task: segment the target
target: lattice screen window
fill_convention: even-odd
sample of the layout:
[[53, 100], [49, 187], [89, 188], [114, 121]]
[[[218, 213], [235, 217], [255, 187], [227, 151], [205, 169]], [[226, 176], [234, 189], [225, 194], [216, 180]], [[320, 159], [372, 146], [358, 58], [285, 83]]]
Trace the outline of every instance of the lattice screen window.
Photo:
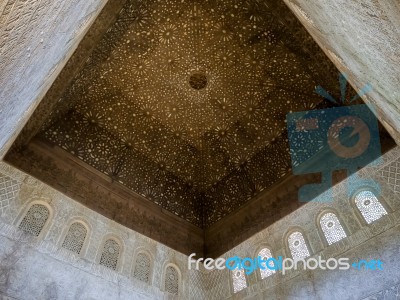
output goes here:
[[382, 216], [387, 215], [387, 211], [386, 210], [382, 205], [377, 198], [372, 192], [368, 191], [362, 191], [357, 194], [355, 198], [355, 202], [357, 207], [360, 211], [367, 223], [369, 224], [381, 218]]
[[147, 254], [143, 253], [139, 253], [136, 259], [134, 273], [134, 277], [144, 282], [149, 283], [150, 281], [150, 272], [151, 262], [150, 258]]
[[327, 241], [329, 245], [330, 245], [341, 240], [347, 236], [339, 220], [335, 214], [333, 213], [326, 213], [321, 217], [320, 222], [321, 227]]
[[39, 236], [39, 235], [47, 221], [50, 213], [47, 207], [43, 205], [39, 204], [33, 204], [29, 209], [19, 226], [19, 228], [35, 236]]
[[115, 240], [111, 239], [110, 239], [105, 242], [101, 256], [100, 261], [100, 265], [102, 265], [111, 269], [116, 270], [119, 258], [120, 250], [120, 246]]
[[294, 260], [295, 259], [303, 259], [309, 257], [310, 255], [309, 251], [302, 233], [298, 232], [293, 232], [288, 238], [288, 243], [291, 254]]
[[238, 269], [231, 271], [232, 280], [234, 293], [236, 293], [246, 288], [247, 287], [247, 283], [244, 269], [242, 268], [243, 269]]
[[[260, 259], [266, 260], [273, 257], [272, 256], [271, 252], [268, 248], [264, 248], [259, 252], [258, 256], [262, 258]], [[275, 270], [272, 270], [267, 268], [264, 270], [260, 268], [261, 278], [263, 279], [275, 273]], [[271, 263], [268, 265], [272, 266]]]
[[80, 254], [81, 251], [85, 240], [86, 239], [87, 231], [86, 227], [82, 224], [78, 222], [76, 222], [71, 225], [62, 245], [62, 247], [71, 251], [75, 253]]
[[179, 278], [178, 271], [172, 266], [168, 266], [166, 270], [165, 281], [165, 290], [170, 293], [173, 294], [177, 295], [179, 290]]

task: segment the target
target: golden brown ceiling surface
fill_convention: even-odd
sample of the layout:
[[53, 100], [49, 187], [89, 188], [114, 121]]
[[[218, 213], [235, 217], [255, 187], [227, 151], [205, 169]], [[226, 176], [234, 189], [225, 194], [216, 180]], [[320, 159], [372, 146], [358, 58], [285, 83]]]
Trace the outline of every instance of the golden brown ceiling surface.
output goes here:
[[281, 2], [252, 0], [246, 1], [133, 1], [128, 0], [114, 25], [108, 30], [56, 105], [38, 135], [62, 148], [116, 181], [198, 227], [205, 228], [237, 209], [263, 190], [269, 188], [291, 172], [285, 121], [287, 112], [306, 110], [324, 106], [320, 97], [313, 92], [316, 85], [322, 85], [328, 89], [336, 85], [336, 71], [287, 8]]

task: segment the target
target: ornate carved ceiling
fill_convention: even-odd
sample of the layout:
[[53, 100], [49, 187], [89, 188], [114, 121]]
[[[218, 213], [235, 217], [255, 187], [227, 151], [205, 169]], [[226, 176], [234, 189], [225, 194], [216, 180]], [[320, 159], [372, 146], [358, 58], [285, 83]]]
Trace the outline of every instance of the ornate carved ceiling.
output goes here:
[[[201, 228], [206, 228], [240, 207], [250, 199], [277, 183], [291, 172], [285, 121], [287, 113], [327, 106], [314, 91], [315, 85], [322, 85], [331, 91], [337, 91], [337, 71], [315, 44], [288, 9], [279, 1], [239, 0], [179, 1], [146, 1], [132, 0], [126, 2], [115, 23], [110, 27], [61, 97], [53, 100], [57, 104], [40, 107], [22, 135], [22, 143], [27, 143], [26, 137], [38, 136], [59, 146], [109, 177], [180, 217]], [[37, 124], [44, 123], [39, 132]]]

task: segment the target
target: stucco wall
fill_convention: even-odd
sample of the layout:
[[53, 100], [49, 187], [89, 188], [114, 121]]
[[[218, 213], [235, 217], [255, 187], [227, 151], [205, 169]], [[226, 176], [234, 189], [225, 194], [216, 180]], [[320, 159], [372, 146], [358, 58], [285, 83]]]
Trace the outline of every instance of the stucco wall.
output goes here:
[[2, 261], [0, 283], [1, 293], [13, 299], [80, 299], [84, 300], [111, 299], [163, 299], [162, 293], [154, 289], [137, 287], [127, 278], [120, 276], [116, 276], [109, 278], [96, 274], [90, 263], [85, 261], [77, 262], [72, 259], [69, 263], [65, 263], [65, 258], [52, 253], [48, 248], [48, 244], [42, 244], [37, 249], [31, 245], [26, 240], [21, 243], [19, 239], [15, 240], [9, 237], [1, 236], [0, 241], [1, 245], [0, 254]]
[[[11, 297], [11, 299], [117, 299], [163, 299], [167, 298], [188, 299], [188, 293], [186, 256], [127, 228], [96, 213], [31, 177], [4, 163], [0, 163], [0, 297]], [[46, 204], [53, 211], [48, 222], [38, 237], [34, 237], [18, 229], [18, 225], [30, 204], [36, 201]], [[66, 231], [74, 220], [81, 220], [88, 225], [87, 245], [79, 256], [61, 247]], [[103, 243], [107, 236], [113, 236], [121, 241], [122, 248], [117, 271], [98, 265]], [[150, 255], [152, 262], [150, 280], [150, 284], [139, 281], [133, 275], [135, 258], [138, 251], [144, 251]], [[181, 274], [178, 297], [170, 295], [166, 296], [164, 285], [164, 274], [167, 264], [174, 264]]]
[[[287, 233], [294, 229], [300, 229], [308, 243], [312, 257], [332, 258], [348, 257], [351, 264], [362, 259], [368, 260], [379, 259], [384, 263], [384, 271], [334, 270], [290, 271], [284, 275], [280, 271], [262, 280], [258, 271], [246, 277], [248, 287], [236, 294], [232, 293], [230, 275], [227, 270], [204, 273], [201, 278], [203, 286], [207, 286], [206, 299], [352, 299], [399, 299], [400, 293], [400, 148], [397, 147], [384, 155], [381, 164], [371, 165], [357, 172], [362, 178], [375, 180], [381, 187], [379, 198], [389, 213], [371, 224], [367, 224], [355, 206], [352, 198], [348, 194], [345, 181], [333, 187], [334, 201], [325, 203], [313, 202], [308, 203], [286, 217], [280, 220], [226, 253], [223, 257], [256, 257], [260, 249], [267, 246], [272, 252], [273, 257], [292, 257], [285, 241]], [[331, 210], [336, 213], [348, 236], [340, 241], [329, 246], [326, 241], [318, 223], [318, 216]], [[201, 294], [195, 287], [196, 278], [191, 273], [190, 292]], [[374, 296], [385, 294], [387, 298]], [[194, 294], [192, 299], [200, 299]]]
[[7, 0], [0, 2], [0, 105], [0, 156], [1, 158], [23, 126], [72, 54], [87, 31], [108, 0], [82, 0], [64, 1], [42, 0]]
[[[375, 179], [381, 186], [380, 199], [388, 211], [387, 215], [369, 225], [364, 221], [347, 195], [345, 182], [333, 187], [334, 201], [327, 203], [308, 203], [297, 210], [223, 255], [226, 259], [231, 256], [254, 257], [262, 247], [268, 246], [274, 256], [290, 257], [285, 240], [286, 233], [295, 227], [301, 229], [309, 245], [312, 256], [333, 257], [349, 257], [351, 262], [361, 259], [380, 259], [384, 264], [384, 271], [331, 270], [291, 271], [284, 275], [280, 272], [262, 280], [258, 271], [247, 277], [248, 287], [237, 294], [233, 293], [229, 271], [188, 271], [186, 256], [103, 217], [47, 186], [41, 182], [5, 164], [0, 164], [0, 295], [5, 299], [56, 299], [162, 299], [174, 296], [164, 294], [163, 272], [167, 263], [174, 263], [182, 273], [179, 299], [377, 299], [395, 299], [399, 296], [400, 273], [400, 148], [396, 148], [384, 155], [382, 164], [364, 168], [359, 173], [362, 177]], [[16, 228], [23, 211], [31, 201], [43, 201], [54, 208], [54, 213], [49, 224], [38, 238], [33, 238]], [[78, 257], [62, 248], [60, 242], [70, 221], [77, 218], [85, 220], [91, 227], [87, 249], [82, 257]], [[99, 265], [97, 260], [103, 236], [114, 234], [123, 240], [124, 248], [121, 258], [121, 268], [115, 272]], [[348, 237], [335, 244], [328, 246], [318, 226], [317, 216], [328, 210], [335, 211], [346, 230]], [[151, 284], [145, 284], [135, 279], [132, 275], [135, 254], [138, 249], [145, 249], [152, 255], [154, 263]]]
[[[0, 203], [0, 299], [152, 299], [163, 298], [162, 275], [166, 262], [173, 261], [182, 271], [181, 299], [210, 299], [244, 298], [253, 299], [335, 299], [351, 299], [399, 297], [398, 285], [400, 281], [399, 216], [400, 167], [399, 148], [385, 155], [385, 163], [376, 169], [366, 169], [361, 172], [364, 176], [373, 176], [383, 185], [382, 197], [389, 207], [389, 214], [374, 224], [366, 226], [355, 213], [342, 187], [335, 189], [336, 202], [329, 204], [308, 204], [228, 252], [225, 256], [253, 256], [263, 243], [270, 245], [274, 255], [288, 255], [283, 239], [285, 232], [294, 226], [302, 227], [310, 244], [313, 255], [346, 256], [353, 258], [380, 258], [385, 264], [385, 272], [338, 273], [333, 271], [293, 272], [286, 275], [276, 274], [264, 280], [254, 275], [248, 278], [249, 287], [233, 297], [228, 271], [200, 272], [187, 273], [186, 257], [98, 215], [32, 178], [2, 163], [0, 172], [8, 185], [4, 189]], [[6, 150], [68, 59], [106, 2], [102, 0], [53, 1], [49, 0], [9, 0], [0, 2], [0, 87], [0, 158]], [[285, 0], [330, 57], [341, 70], [349, 73], [353, 85], [359, 88], [369, 81], [375, 89], [365, 101], [377, 104], [380, 119], [396, 138], [400, 132], [399, 75], [399, 1], [334, 1], [326, 0], [317, 2], [301, 0], [293, 1]], [[54, 219], [41, 239], [33, 239], [22, 234], [14, 225], [18, 215], [28, 202], [35, 199], [46, 201], [55, 207]], [[58, 242], [66, 220], [78, 215], [89, 220], [93, 231], [85, 258], [77, 258], [62, 250]], [[316, 215], [327, 206], [335, 208], [341, 216], [350, 234], [343, 242], [327, 247], [317, 229]], [[118, 273], [98, 266], [96, 259], [102, 236], [112, 231], [126, 242], [122, 268]], [[152, 285], [147, 287], [131, 277], [133, 252], [139, 247], [147, 248], [154, 256], [155, 262]]]
[[400, 79], [399, 73], [400, 65], [400, 3], [396, 0], [364, 0], [360, 1], [330, 0], [311, 1], [307, 0], [284, 0], [320, 46], [340, 70], [349, 75], [349, 80], [357, 90], [361, 89], [365, 84], [370, 83], [374, 89], [363, 99], [368, 103], [374, 104], [377, 108], [378, 116], [385, 127], [399, 144], [400, 138], [400, 95], [399, 91]]

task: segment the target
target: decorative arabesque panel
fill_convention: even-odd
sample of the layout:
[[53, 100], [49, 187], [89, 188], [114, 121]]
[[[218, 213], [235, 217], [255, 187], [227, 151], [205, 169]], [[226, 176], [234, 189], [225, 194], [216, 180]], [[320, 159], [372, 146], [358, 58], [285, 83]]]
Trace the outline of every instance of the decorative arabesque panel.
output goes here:
[[288, 245], [293, 259], [302, 259], [306, 258], [310, 256], [310, 252], [309, 251], [303, 235], [303, 234], [297, 231], [292, 233], [291, 233], [288, 238]]
[[179, 275], [177, 270], [172, 266], [168, 266], [166, 269], [165, 278], [165, 290], [169, 293], [177, 295], [179, 291]]
[[341, 240], [347, 236], [339, 220], [335, 214], [333, 213], [326, 213], [321, 217], [320, 222], [321, 227], [327, 241], [329, 245], [330, 245]]
[[16, 201], [16, 197], [19, 191], [20, 187], [20, 183], [17, 181], [5, 175], [1, 174], [0, 175], [0, 215], [1, 215], [7, 211], [10, 207], [11, 206], [13, 201]]
[[120, 246], [114, 239], [110, 239], [105, 242], [102, 252], [100, 260], [100, 265], [104, 266], [113, 270], [116, 270], [117, 268], [119, 258], [120, 250]]
[[31, 206], [19, 225], [19, 229], [21, 229], [35, 236], [39, 236], [48, 219], [50, 213], [47, 207], [43, 205], [39, 204], [35, 204]]
[[[272, 258], [272, 256], [271, 252], [268, 248], [264, 248], [262, 249], [261, 249], [258, 255], [262, 259], [266, 261], [267, 260], [271, 258]], [[266, 267], [265, 269], [260, 268], [260, 274], [262, 279], [263, 279], [274, 274], [276, 271], [270, 268]], [[269, 263], [268, 262], [268, 266], [271, 267], [276, 267]]]
[[137, 256], [135, 264], [134, 272], [133, 276], [138, 279], [144, 282], [148, 283], [150, 282], [151, 262], [150, 258], [147, 254], [143, 253], [139, 253]]
[[71, 251], [77, 254], [80, 254], [87, 235], [87, 231], [86, 227], [82, 224], [78, 222], [76, 222], [71, 225], [65, 238], [64, 243], [63, 241], [62, 247]]
[[247, 283], [244, 270], [243, 268], [241, 269], [239, 269], [231, 271], [232, 280], [233, 288], [234, 293], [236, 293], [246, 288], [247, 288]]
[[381, 218], [382, 216], [387, 215], [387, 211], [379, 201], [373, 192], [369, 191], [360, 191], [355, 197], [355, 203], [357, 207], [361, 213], [367, 223], [369, 224]]

